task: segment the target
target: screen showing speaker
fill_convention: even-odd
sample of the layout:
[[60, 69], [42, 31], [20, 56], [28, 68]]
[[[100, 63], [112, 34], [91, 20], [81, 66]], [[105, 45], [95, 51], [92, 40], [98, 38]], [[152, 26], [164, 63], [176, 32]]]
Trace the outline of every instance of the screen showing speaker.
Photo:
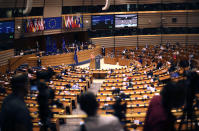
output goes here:
[[125, 15], [115, 15], [115, 28], [119, 28], [132, 27], [137, 27], [137, 14], [127, 14]]
[[104, 29], [112, 29], [114, 26], [114, 15], [100, 15], [96, 16], [92, 16], [92, 28], [93, 30]]

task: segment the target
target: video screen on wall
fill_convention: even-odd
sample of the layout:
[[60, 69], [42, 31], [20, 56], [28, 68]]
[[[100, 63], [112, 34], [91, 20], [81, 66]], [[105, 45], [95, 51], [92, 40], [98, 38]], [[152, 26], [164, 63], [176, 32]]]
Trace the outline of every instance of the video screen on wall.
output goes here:
[[137, 27], [137, 14], [127, 14], [125, 15], [115, 15], [115, 28], [119, 28], [130, 27]]
[[14, 33], [14, 30], [15, 26], [14, 21], [0, 21], [0, 34], [10, 34]]
[[0, 21], [0, 41], [4, 40], [13, 39], [14, 37], [15, 28], [15, 24], [14, 21]]
[[112, 29], [114, 25], [114, 15], [101, 15], [97, 16], [92, 16], [92, 28], [93, 30], [104, 29]]

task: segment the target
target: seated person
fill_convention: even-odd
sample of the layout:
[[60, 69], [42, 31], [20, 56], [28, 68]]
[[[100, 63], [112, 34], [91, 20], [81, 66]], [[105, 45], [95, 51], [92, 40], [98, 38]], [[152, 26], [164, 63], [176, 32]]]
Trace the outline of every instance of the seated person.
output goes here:
[[175, 78], [179, 77], [179, 73], [178, 72], [175, 72], [171, 73], [170, 77], [171, 75], [171, 78]]
[[147, 73], [147, 77], [150, 77], [148, 76], [152, 77], [153, 75], [153, 71], [151, 70]]
[[62, 79], [62, 75], [61, 74], [57, 74], [59, 75], [56, 75], [56, 79]]
[[86, 93], [81, 95], [80, 98], [80, 108], [86, 113], [88, 117], [85, 119], [84, 124], [80, 126], [77, 130], [78, 131], [112, 131], [123, 131], [123, 130], [119, 121], [117, 117], [113, 116], [111, 116], [103, 117], [97, 114], [98, 107], [99, 105], [97, 101], [96, 102], [96, 97], [93, 93], [89, 92]]
[[161, 61], [159, 63], [158, 61], [157, 68], [157, 69], [161, 68], [163, 65]]
[[84, 75], [80, 77], [81, 82], [82, 81], [86, 81], [85, 75]]
[[6, 90], [1, 84], [0, 87], [0, 93], [6, 94]]
[[61, 71], [62, 76], [63, 75], [67, 75], [66, 70], [64, 69], [62, 70]]
[[176, 119], [172, 113], [171, 114], [171, 109], [174, 108], [182, 107], [185, 101], [186, 86], [185, 81], [180, 81], [177, 83], [169, 81], [167, 84], [162, 90], [160, 94], [161, 95], [157, 95], [152, 98], [148, 108], [147, 114], [145, 120], [144, 131], [171, 131], [175, 130], [174, 128], [174, 124], [176, 120]]
[[73, 83], [72, 89], [80, 89], [79, 84], [77, 83]]
[[70, 89], [71, 87], [71, 85], [70, 84], [66, 84], [65, 87]]
[[130, 56], [126, 55], [126, 59], [129, 59], [129, 57]]
[[74, 63], [71, 67], [71, 71], [76, 71]]
[[40, 58], [38, 56], [37, 62], [37, 66], [40, 67], [41, 67], [42, 64], [40, 63], [42, 63]]
[[127, 52], [125, 48], [122, 52], [123, 57], [126, 53]]
[[150, 92], [154, 92], [156, 89], [152, 83], [151, 86], [147, 86], [147, 90], [152, 91]]

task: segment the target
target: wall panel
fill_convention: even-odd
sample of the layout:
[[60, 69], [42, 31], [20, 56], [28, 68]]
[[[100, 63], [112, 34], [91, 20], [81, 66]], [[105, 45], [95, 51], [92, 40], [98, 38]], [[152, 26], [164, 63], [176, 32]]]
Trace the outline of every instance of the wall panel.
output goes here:
[[193, 13], [188, 13], [188, 27], [199, 27], [199, 12], [195, 12]]
[[[186, 27], [186, 13], [184, 12], [178, 12], [174, 13], [163, 13], [162, 15], [162, 19], [163, 27]], [[177, 21], [176, 22], [172, 22], [172, 18], [176, 18]]]
[[[182, 3], [186, 2], [187, 4], [187, 2], [192, 3], [190, 2], [195, 2], [199, 1], [199, 0], [162, 0], [162, 2], [165, 3]], [[161, 1], [161, 0], [160, 0], [160, 1]]]
[[60, 17], [61, 16], [62, 6], [62, 0], [46, 0], [45, 2], [44, 13], [44, 17]]
[[33, 7], [43, 7], [45, 3], [44, 4], [44, 0], [33, 0], [33, 4], [32, 2]]
[[193, 44], [197, 44], [198, 46], [199, 42], [199, 34], [196, 34], [192, 35], [187, 35], [188, 39], [187, 37], [188, 41], [187, 39], [187, 44], [191, 44], [189, 45]]
[[[79, 6], [84, 5], [82, 0], [63, 0], [63, 6]], [[87, 1], [88, 5], [90, 5], [90, 1], [92, 0], [89, 0], [89, 3], [88, 0], [84, 0]]]
[[[15, 39], [18, 39], [22, 37], [23, 36], [22, 32], [22, 19], [15, 19]], [[19, 27], [20, 25], [21, 29], [18, 29], [18, 25]]]
[[[199, 0], [174, 0], [176, 1], [172, 0], [111, 0], [111, 5], [114, 5], [115, 2], [115, 5], [133, 4], [153, 4], [162, 3], [160, 2], [165, 3], [176, 3], [191, 2], [195, 2]], [[63, 0], [63, 5], [66, 6], [74, 6], [89, 5], [104, 5], [106, 0]]]
[[115, 37], [115, 45], [116, 47], [127, 46], [136, 46], [137, 44], [137, 35], [133, 35], [131, 36], [119, 36]]
[[138, 15], [138, 28], [153, 28], [160, 27], [161, 19], [161, 14], [159, 13], [143, 13], [142, 15], [142, 13]]
[[83, 18], [83, 27], [85, 30], [90, 29], [91, 29], [91, 15], [84, 15]]
[[139, 2], [138, 0], [139, 4], [150, 4], [161, 3], [161, 0], [139, 0]]
[[[95, 5], [93, 6], [100, 5], [105, 5], [106, 1], [107, 0], [93, 0], [93, 3], [91, 0], [91, 5]], [[114, 3], [114, 2], [115, 1], [111, 0], [111, 5], [115, 4]]]
[[98, 44], [104, 46], [106, 48], [115, 46], [114, 45], [114, 38], [112, 37], [103, 37], [101, 38], [91, 38], [91, 39], [94, 44]]
[[[26, 1], [24, 0], [17, 0], [17, 3], [16, 0], [0, 0], [0, 8], [4, 8], [15, 7], [15, 4], [17, 8], [18, 7], [25, 7], [26, 5]], [[44, 4], [44, 0], [32, 0], [32, 6], [35, 7], [42, 7]], [[15, 3], [16, 1], [16, 4]]]
[[58, 7], [56, 6], [61, 7], [62, 5], [62, 0], [45, 0], [45, 6], [49, 6], [56, 7], [54, 6]]
[[179, 44], [186, 44], [186, 34], [168, 34], [166, 35], [162, 35], [162, 44], [166, 44], [168, 42], [171, 44], [176, 44], [177, 41]]
[[137, 2], [137, 0], [115, 0], [115, 4], [117, 5], [126, 4], [136, 4]]
[[148, 44], [149, 45], [160, 44], [161, 40], [161, 36], [159, 35], [138, 35], [138, 45], [141, 46]]
[[14, 49], [9, 49], [11, 50], [0, 51], [0, 65], [4, 65], [8, 64], [8, 59], [9, 59], [14, 56]]
[[44, 9], [44, 17], [60, 17], [61, 15], [61, 11], [63, 9], [57, 6], [53, 7], [54, 6], [45, 6]]
[[0, 0], [0, 8], [4, 8], [15, 7], [15, 0]]
[[[186, 44], [186, 42], [189, 44], [199, 44], [199, 34], [164, 34], [162, 35], [150, 35], [126, 36], [116, 36], [115, 39], [115, 45], [116, 47], [131, 46], [136, 46], [137, 44], [137, 36], [138, 38], [138, 45], [141, 46], [145, 46], [146, 44], [150, 45], [159, 44], [161, 43], [161, 38], [162, 40], [162, 44], [165, 44], [169, 42], [171, 44], [176, 44], [177, 41], [180, 44]], [[110, 47], [114, 47], [114, 37], [102, 37], [98, 38], [92, 38], [93, 43], [103, 45], [107, 48]]]

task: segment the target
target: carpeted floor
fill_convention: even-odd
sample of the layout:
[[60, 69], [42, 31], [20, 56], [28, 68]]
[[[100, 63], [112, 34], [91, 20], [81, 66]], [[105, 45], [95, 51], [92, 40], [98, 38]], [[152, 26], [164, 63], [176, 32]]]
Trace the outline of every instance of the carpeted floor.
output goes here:
[[[60, 125], [60, 131], [75, 131], [76, 128], [80, 125], [81, 119], [68, 119], [66, 122], [66, 124]], [[97, 79], [93, 80], [93, 85], [92, 83], [91, 88], [88, 89], [88, 91], [93, 92], [95, 94], [97, 94], [98, 90], [100, 89], [101, 85], [102, 84], [104, 80], [100, 79], [101, 80], [95, 80]], [[79, 114], [85, 114], [80, 108], [79, 104], [78, 104], [77, 108], [73, 110], [72, 114], [74, 115]]]

